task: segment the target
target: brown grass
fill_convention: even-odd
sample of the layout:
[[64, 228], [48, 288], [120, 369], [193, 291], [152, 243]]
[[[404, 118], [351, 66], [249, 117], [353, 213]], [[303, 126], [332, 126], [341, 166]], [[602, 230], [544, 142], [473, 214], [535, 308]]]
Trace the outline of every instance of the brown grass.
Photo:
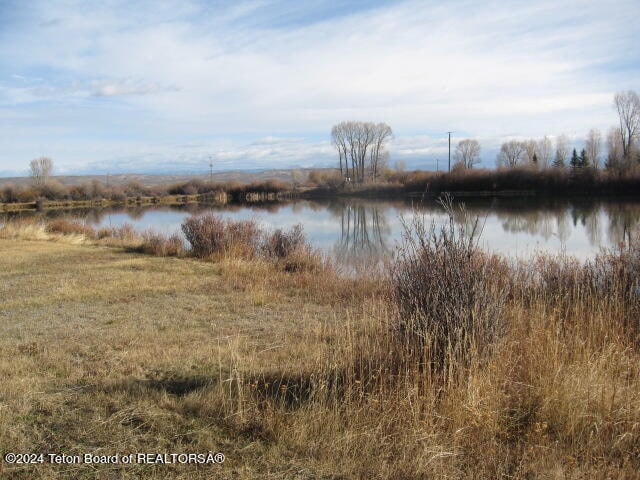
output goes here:
[[[0, 309], [0, 372], [4, 381], [0, 397], [0, 453], [19, 451], [120, 453], [140, 451], [190, 452], [223, 451], [228, 459], [223, 466], [37, 466], [2, 468], [13, 478], [517, 478], [640, 478], [640, 356], [637, 333], [637, 256], [633, 248], [604, 255], [587, 265], [560, 258], [540, 258], [528, 264], [485, 263], [473, 249], [457, 248], [460, 237], [422, 239], [430, 252], [448, 255], [449, 263], [417, 257], [422, 249], [406, 250], [405, 267], [436, 269], [438, 276], [419, 279], [410, 295], [419, 296], [422, 288], [436, 288], [438, 302], [452, 307], [453, 316], [441, 307], [424, 303], [424, 320], [478, 327], [464, 321], [468, 312], [477, 319], [477, 302], [502, 302], [492, 315], [505, 328], [485, 338], [491, 348], [483, 350], [468, 342], [464, 357], [451, 356], [444, 369], [431, 367], [432, 349], [416, 352], [415, 343], [397, 334], [399, 323], [408, 320], [402, 298], [395, 293], [393, 276], [342, 277], [330, 268], [287, 272], [265, 257], [224, 256], [213, 261], [146, 256], [99, 246], [25, 240], [0, 231], [0, 286], [4, 300]], [[494, 281], [506, 291], [486, 290]], [[438, 277], [448, 288], [437, 290]], [[469, 264], [485, 274], [476, 277]]]
[[71, 221], [64, 219], [58, 219], [50, 221], [46, 225], [46, 231], [53, 233], [58, 233], [64, 235], [83, 235], [90, 239], [96, 238], [96, 231], [92, 227], [77, 221]]
[[142, 242], [135, 250], [142, 253], [158, 256], [183, 256], [185, 253], [184, 242], [182, 238], [177, 234], [168, 235], [152, 231], [145, 231], [142, 235]]

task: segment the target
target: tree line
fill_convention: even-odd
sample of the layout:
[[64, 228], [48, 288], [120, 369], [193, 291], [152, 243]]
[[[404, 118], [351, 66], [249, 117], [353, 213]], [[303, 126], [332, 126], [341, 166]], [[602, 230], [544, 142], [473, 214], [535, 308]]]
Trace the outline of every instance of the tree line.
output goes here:
[[[557, 136], [554, 143], [547, 135], [540, 139], [510, 140], [503, 143], [497, 156], [497, 167], [515, 167], [521, 165], [529, 165], [539, 168], [567, 168], [576, 169], [588, 167], [600, 169], [603, 159], [605, 169], [622, 172], [640, 162], [640, 98], [636, 91], [616, 92], [613, 104], [618, 115], [619, 125], [611, 127], [604, 138], [599, 129], [591, 129], [585, 137], [584, 146], [579, 153], [575, 148], [570, 153], [570, 139], [564, 134]], [[473, 140], [465, 140], [459, 144], [456, 150], [461, 167], [468, 168], [479, 161], [479, 144]], [[474, 155], [464, 155], [470, 148], [463, 146], [463, 142], [475, 143]]]
[[[640, 162], [640, 99], [636, 91], [629, 91], [615, 93], [613, 105], [618, 115], [619, 125], [611, 127], [605, 136], [597, 129], [591, 129], [586, 135], [583, 148], [578, 152], [575, 148], [571, 151], [571, 142], [568, 136], [564, 134], [557, 136], [554, 141], [548, 136], [523, 140], [509, 140], [501, 144], [496, 163], [498, 167], [514, 167], [526, 165], [541, 169], [553, 167], [560, 169], [569, 167], [573, 169], [587, 168], [600, 169], [604, 160], [604, 167], [610, 171], [624, 172]], [[389, 155], [385, 147], [393, 135], [392, 129], [384, 123], [360, 122], [350, 121], [335, 125], [331, 131], [332, 142], [339, 155], [339, 166], [342, 177], [354, 182], [361, 183], [367, 180], [376, 180], [383, 169], [387, 166]], [[481, 145], [477, 139], [463, 139], [457, 144], [453, 153], [454, 169], [471, 169], [480, 162]]]

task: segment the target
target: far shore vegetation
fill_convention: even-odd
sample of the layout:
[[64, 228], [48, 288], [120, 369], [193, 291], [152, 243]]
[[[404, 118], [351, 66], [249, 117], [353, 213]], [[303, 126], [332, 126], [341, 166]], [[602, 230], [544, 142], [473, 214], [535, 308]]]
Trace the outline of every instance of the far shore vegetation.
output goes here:
[[64, 185], [53, 177], [54, 161], [44, 156], [30, 162], [30, 184], [5, 184], [0, 187], [0, 211], [11, 210], [149, 204], [163, 204], [199, 202], [218, 203], [257, 201], [274, 201], [284, 198], [350, 195], [395, 197], [406, 196], [438, 196], [448, 193], [458, 196], [545, 195], [637, 195], [640, 191], [640, 99], [635, 91], [618, 92], [613, 99], [620, 124], [611, 128], [604, 137], [598, 129], [590, 129], [585, 138], [583, 148], [570, 150], [570, 139], [564, 134], [553, 137], [508, 140], [502, 144], [496, 159], [496, 169], [477, 169], [482, 147], [476, 139], [462, 139], [454, 147], [451, 171], [406, 171], [401, 161], [391, 167], [387, 145], [394, 135], [391, 127], [384, 123], [362, 122], [342, 122], [331, 129], [331, 139], [338, 155], [336, 168], [319, 169], [304, 173], [292, 168], [289, 181], [273, 179], [246, 184], [238, 182], [216, 182], [197, 179], [166, 185], [145, 185], [136, 181], [123, 185], [107, 185], [96, 179], [80, 185]]

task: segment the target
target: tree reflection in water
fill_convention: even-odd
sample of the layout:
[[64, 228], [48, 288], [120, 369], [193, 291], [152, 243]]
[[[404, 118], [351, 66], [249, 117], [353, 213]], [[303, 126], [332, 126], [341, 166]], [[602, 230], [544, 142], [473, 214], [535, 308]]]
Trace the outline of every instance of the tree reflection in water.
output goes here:
[[333, 252], [338, 263], [349, 268], [359, 271], [381, 265], [382, 260], [389, 257], [390, 253], [389, 247], [391, 231], [384, 212], [390, 208], [388, 204], [378, 205], [374, 203], [356, 202], [332, 203], [328, 208], [340, 221], [341, 238], [334, 245]]
[[[221, 205], [193, 204], [176, 207], [162, 205], [70, 210], [53, 210], [42, 212], [17, 212], [0, 214], [0, 225], [4, 220], [26, 218], [60, 218], [75, 219], [97, 227], [110, 225], [113, 216], [114, 226], [129, 222], [139, 229], [151, 228], [166, 233], [179, 233], [181, 220], [189, 215], [210, 212], [240, 219], [251, 216], [273, 225], [284, 226], [301, 222], [310, 242], [319, 247], [347, 269], [354, 270], [381, 264], [381, 259], [390, 257], [403, 232], [399, 215], [410, 216], [416, 211], [428, 216], [437, 223], [446, 221], [447, 216], [435, 199], [426, 199], [416, 205], [410, 201], [332, 199], [321, 201], [302, 201], [265, 204], [237, 204]], [[568, 199], [527, 197], [517, 198], [454, 199], [455, 204], [463, 203], [470, 218], [479, 217], [486, 236], [493, 240], [489, 248], [508, 253], [514, 244], [530, 241], [525, 236], [533, 237], [529, 243], [551, 253], [557, 253], [559, 248], [571, 255], [574, 251], [593, 256], [601, 247], [612, 248], [629, 244], [631, 239], [640, 237], [640, 200], [627, 198], [578, 198]], [[456, 207], [454, 219], [458, 224], [463, 220]]]
[[[554, 205], [547, 205], [533, 204], [531, 208], [520, 208], [516, 211], [511, 208], [494, 207], [496, 215], [500, 220], [503, 228], [506, 232], [519, 233], [526, 233], [530, 235], [538, 235], [547, 240], [552, 236], [557, 236], [563, 245], [567, 245], [571, 232], [580, 226], [583, 230], [590, 246], [597, 247], [607, 243], [611, 246], [617, 246], [623, 243], [627, 245], [635, 233], [636, 237], [640, 232], [640, 204], [632, 201], [618, 201], [611, 199], [596, 200], [588, 199], [584, 199], [577, 201], [564, 202]], [[607, 241], [603, 238], [606, 229]]]

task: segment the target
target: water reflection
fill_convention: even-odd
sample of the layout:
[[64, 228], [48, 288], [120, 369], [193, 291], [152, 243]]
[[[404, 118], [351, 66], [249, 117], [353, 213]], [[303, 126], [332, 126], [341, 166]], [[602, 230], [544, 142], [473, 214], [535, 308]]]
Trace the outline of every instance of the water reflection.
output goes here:
[[371, 203], [348, 202], [340, 204], [334, 204], [327, 208], [340, 221], [340, 238], [333, 247], [333, 252], [339, 263], [360, 269], [390, 255], [390, 240], [391, 232], [384, 209], [380, 205]]
[[[437, 202], [385, 201], [346, 199], [317, 202], [303, 201], [262, 205], [228, 205], [224, 206], [188, 205], [178, 207], [160, 206], [125, 208], [115, 208], [0, 214], [0, 219], [38, 215], [48, 218], [64, 217], [78, 219], [92, 226], [118, 226], [129, 222], [138, 230], [152, 229], [167, 233], [180, 232], [180, 225], [189, 215], [212, 211], [231, 219], [258, 219], [265, 229], [289, 228], [297, 223], [302, 223], [308, 238], [316, 247], [334, 256], [340, 263], [353, 267], [369, 264], [391, 255], [402, 234], [401, 215], [408, 220], [416, 213], [424, 215], [429, 222], [443, 223], [447, 221], [446, 214]], [[472, 218], [478, 217], [483, 228], [480, 244], [483, 248], [509, 255], [527, 256], [539, 251], [554, 253], [561, 251], [583, 258], [591, 257], [602, 248], [617, 247], [621, 242], [628, 243], [630, 237], [640, 226], [640, 199], [575, 199], [570, 201], [534, 198], [464, 200], [465, 209]], [[457, 213], [454, 219], [459, 223], [465, 220]]]

